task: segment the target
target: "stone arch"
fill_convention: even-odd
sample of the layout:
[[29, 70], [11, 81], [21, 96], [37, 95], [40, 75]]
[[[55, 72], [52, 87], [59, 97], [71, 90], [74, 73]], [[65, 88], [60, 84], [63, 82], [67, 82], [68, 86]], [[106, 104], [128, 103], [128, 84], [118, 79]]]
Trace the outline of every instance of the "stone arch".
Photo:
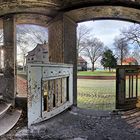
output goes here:
[[72, 10], [65, 13], [65, 14], [76, 22], [80, 22], [89, 20], [104, 19], [112, 19], [125, 20], [134, 22], [138, 22], [139, 24], [140, 20], [140, 10], [132, 8], [125, 7], [119, 6], [91, 6], [93, 7], [88, 7]]
[[33, 14], [30, 13], [26, 14], [28, 13], [24, 13], [20, 14], [16, 14], [15, 16], [15, 20], [16, 24], [32, 24], [42, 26], [47, 27], [48, 22], [52, 19], [51, 17], [44, 15], [37, 14], [31, 13]]
[[[77, 102], [77, 90], [76, 92], [77, 86], [77, 81], [76, 83], [77, 75], [77, 63], [76, 44], [76, 23], [83, 21], [99, 19], [114, 19], [125, 20], [139, 23], [140, 21], [140, 10], [137, 9], [137, 8], [118, 6], [113, 6], [109, 5], [111, 6], [91, 6], [79, 8], [80, 7], [75, 7], [71, 10], [65, 10], [67, 11], [57, 16], [52, 20], [51, 21], [49, 25], [49, 31], [51, 35], [49, 41], [49, 47], [54, 49], [51, 51], [50, 52], [51, 56], [51, 60], [55, 62], [60, 60], [60, 62], [71, 63], [74, 65], [74, 79], [75, 81], [73, 86], [74, 88], [74, 103], [76, 106]], [[57, 59], [55, 54], [62, 54], [58, 56], [59, 58], [59, 60]], [[54, 36], [54, 40], [51, 40], [52, 36]], [[58, 37], [56, 33], [60, 33]], [[58, 27], [59, 25], [59, 29]]]
[[[102, 0], [44, 0], [40, 1], [32, 0], [7, 0], [6, 2], [0, 1], [0, 7], [1, 11], [0, 16], [13, 15], [17, 16], [17, 21], [13, 21], [20, 24], [25, 23], [29, 23], [29, 22], [46, 26], [47, 24], [49, 31], [49, 46], [50, 54], [50, 58], [52, 62], [70, 63], [74, 64], [74, 80], [76, 81], [76, 60], [76, 56], [77, 58], [76, 51], [76, 27], [78, 22], [89, 20], [98, 19], [118, 19], [131, 21], [140, 23], [140, 9], [139, 11], [140, 1], [138, 0], [114, 0], [110, 1]], [[75, 102], [76, 105], [76, 90], [74, 90], [74, 94]], [[74, 84], [74, 89], [76, 89], [76, 82]], [[6, 22], [7, 25], [11, 23]]]

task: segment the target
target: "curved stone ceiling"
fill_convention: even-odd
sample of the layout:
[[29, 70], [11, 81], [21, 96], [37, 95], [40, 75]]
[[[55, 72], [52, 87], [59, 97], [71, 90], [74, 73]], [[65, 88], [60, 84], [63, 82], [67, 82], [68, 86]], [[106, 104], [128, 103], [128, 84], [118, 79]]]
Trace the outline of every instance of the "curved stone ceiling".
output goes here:
[[91, 6], [93, 7], [88, 7], [72, 10], [68, 12], [65, 13], [65, 14], [76, 22], [87, 21], [87, 20], [104, 19], [119, 19], [131, 21], [135, 22], [135, 21], [140, 23], [140, 10], [132, 8], [123, 7], [119, 6]]
[[16, 14], [16, 21], [18, 24], [27, 23], [34, 23], [45, 26], [50, 20], [58, 14], [61, 13], [66, 13], [71, 18], [77, 22], [94, 19], [97, 18], [117, 18], [130, 20], [135, 21], [139, 21], [140, 17], [140, 10], [138, 10], [140, 6], [140, 0], [0, 0], [0, 16], [2, 17], [3, 15], [10, 14]]
[[14, 13], [29, 13], [44, 14], [48, 16], [52, 16], [56, 15], [56, 14], [58, 10], [61, 5], [62, 0], [8, 0], [4, 1], [6, 0], [1, 0], [0, 3], [0, 16], [7, 14]]
[[140, 6], [140, 0], [0, 0], [0, 16], [5, 15], [3, 14], [16, 13], [29, 13], [44, 14], [48, 16], [49, 16], [53, 17], [57, 15], [57, 13], [67, 11], [90, 6], [99, 6], [103, 5], [110, 6], [112, 5], [130, 7], [135, 8], [139, 8]]

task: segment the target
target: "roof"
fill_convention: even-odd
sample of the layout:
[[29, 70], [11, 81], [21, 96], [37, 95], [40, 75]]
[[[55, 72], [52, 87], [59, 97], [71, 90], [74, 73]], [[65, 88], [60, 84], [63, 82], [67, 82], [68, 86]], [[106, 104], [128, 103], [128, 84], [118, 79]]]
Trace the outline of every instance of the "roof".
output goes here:
[[128, 63], [137, 62], [137, 60], [135, 58], [131, 57], [127, 58], [126, 57], [123, 61], [123, 63]]
[[80, 55], [78, 58], [78, 62], [86, 62]]
[[48, 52], [48, 44], [37, 44], [37, 45], [33, 50], [29, 51], [27, 56], [30, 55], [30, 56], [35, 54], [35, 50], [39, 49], [37, 48], [42, 48], [43, 51], [41, 52], [45, 52], [43, 53]]

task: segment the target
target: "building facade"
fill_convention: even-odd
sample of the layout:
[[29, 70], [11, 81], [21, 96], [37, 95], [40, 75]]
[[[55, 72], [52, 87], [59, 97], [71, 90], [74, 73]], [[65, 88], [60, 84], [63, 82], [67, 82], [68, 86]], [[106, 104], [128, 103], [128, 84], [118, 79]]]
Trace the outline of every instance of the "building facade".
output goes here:
[[87, 71], [87, 62], [80, 56], [79, 58], [78, 56], [77, 69], [79, 71]]
[[125, 58], [122, 63], [122, 65], [138, 65], [138, 63], [136, 59], [132, 57], [128, 57], [130, 58]]
[[49, 61], [48, 50], [48, 46], [45, 42], [44, 44], [37, 44], [37, 45], [32, 51], [28, 52], [28, 55], [26, 57], [26, 64], [31, 63], [48, 63]]

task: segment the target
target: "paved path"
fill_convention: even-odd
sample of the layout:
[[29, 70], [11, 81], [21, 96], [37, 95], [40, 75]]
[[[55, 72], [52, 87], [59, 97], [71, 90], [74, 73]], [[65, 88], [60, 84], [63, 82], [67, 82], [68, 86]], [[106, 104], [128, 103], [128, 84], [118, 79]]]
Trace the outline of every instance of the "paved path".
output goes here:
[[112, 113], [105, 111], [100, 111], [86, 110], [75, 108], [74, 108], [70, 111], [65, 112], [58, 116], [54, 117], [54, 118], [32, 127], [30, 131], [26, 129], [26, 127], [21, 130], [17, 132], [16, 137], [15, 139], [22, 140], [26, 139], [41, 140], [41, 139], [48, 140], [139, 140], [140, 138], [140, 129], [131, 124], [127, 122], [126, 117], [116, 113]]

